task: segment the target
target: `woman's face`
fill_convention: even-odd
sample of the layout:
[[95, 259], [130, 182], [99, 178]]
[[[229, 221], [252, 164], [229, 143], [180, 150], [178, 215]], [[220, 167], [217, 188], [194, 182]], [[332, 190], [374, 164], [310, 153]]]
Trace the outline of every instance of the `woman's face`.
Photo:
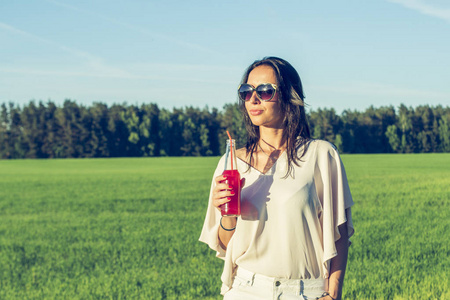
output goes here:
[[[245, 102], [245, 106], [252, 123], [256, 126], [280, 129], [283, 128], [283, 116], [280, 105], [279, 98], [279, 90], [277, 89], [275, 96], [269, 101], [262, 101], [258, 99], [254, 91], [250, 99], [251, 100]], [[255, 87], [263, 83], [271, 83], [278, 86], [278, 84], [275, 73], [272, 67], [265, 65], [261, 65], [251, 71], [248, 77], [247, 83]]]

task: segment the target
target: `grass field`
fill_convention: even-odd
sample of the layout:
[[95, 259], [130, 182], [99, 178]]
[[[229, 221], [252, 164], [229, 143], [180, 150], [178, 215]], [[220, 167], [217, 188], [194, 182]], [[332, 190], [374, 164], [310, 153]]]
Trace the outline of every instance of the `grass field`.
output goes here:
[[[212, 173], [219, 158], [126, 158], [121, 159], [45, 160], [0, 161], [0, 299], [218, 299], [222, 263], [207, 246], [197, 241], [204, 217]], [[353, 236], [344, 291], [344, 299], [450, 299], [449, 281], [450, 265], [449, 250], [450, 154], [420, 154], [414, 155], [342, 155], [355, 203], [352, 211], [356, 232]]]

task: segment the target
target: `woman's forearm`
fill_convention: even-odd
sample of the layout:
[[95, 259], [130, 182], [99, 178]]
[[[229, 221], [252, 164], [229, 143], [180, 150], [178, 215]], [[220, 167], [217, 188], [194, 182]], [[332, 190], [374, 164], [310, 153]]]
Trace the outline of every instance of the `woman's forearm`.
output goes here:
[[221, 222], [222, 226], [219, 226], [219, 230], [218, 234], [219, 242], [220, 246], [225, 250], [226, 250], [229, 242], [235, 231], [236, 230], [225, 230], [221, 227], [223, 226], [224, 228], [228, 229], [232, 229], [236, 227], [237, 219], [236, 217], [222, 217], [222, 218]]
[[341, 299], [342, 294], [342, 290], [345, 273], [347, 263], [348, 253], [348, 248], [349, 244], [348, 241], [348, 237], [347, 224], [345, 223], [339, 226], [339, 231], [341, 235], [340, 239], [336, 243], [336, 247], [338, 255], [331, 259], [331, 263], [329, 280], [328, 287], [328, 294], [335, 299]]

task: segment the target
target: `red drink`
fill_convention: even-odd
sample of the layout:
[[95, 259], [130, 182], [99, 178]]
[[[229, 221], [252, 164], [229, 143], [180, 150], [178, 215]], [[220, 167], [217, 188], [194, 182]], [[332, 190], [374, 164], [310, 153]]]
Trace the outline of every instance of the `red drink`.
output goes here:
[[231, 200], [225, 204], [221, 205], [221, 212], [222, 216], [240, 216], [240, 202], [241, 196], [240, 198], [241, 186], [240, 175], [238, 170], [234, 169], [230, 170], [228, 169], [223, 172], [223, 175], [227, 177], [225, 183], [232, 187], [231, 192], [235, 194], [230, 196]]

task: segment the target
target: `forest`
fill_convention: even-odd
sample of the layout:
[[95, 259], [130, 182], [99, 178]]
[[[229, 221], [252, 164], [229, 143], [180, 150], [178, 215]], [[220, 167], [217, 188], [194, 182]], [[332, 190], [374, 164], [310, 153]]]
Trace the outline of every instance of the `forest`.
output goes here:
[[[57, 105], [53, 102], [32, 101], [22, 106], [11, 103], [2, 103], [0, 109], [0, 159], [48, 158], [134, 157], [153, 156], [217, 156], [224, 152], [227, 129], [236, 140], [239, 148], [245, 146], [245, 131], [238, 103], [225, 105], [222, 109], [189, 107], [168, 109], [160, 108], [154, 103], [138, 105], [120, 104], [109, 105], [98, 102], [87, 106], [78, 104], [72, 100], [65, 100], [62, 105]], [[398, 107], [389, 106], [375, 107], [371, 106], [364, 111], [346, 110], [339, 114], [332, 108], [325, 108], [314, 110], [306, 109], [312, 137], [329, 141], [335, 144], [341, 153], [413, 153], [450, 152], [450, 107], [424, 105], [411, 108], [402, 104]]]

